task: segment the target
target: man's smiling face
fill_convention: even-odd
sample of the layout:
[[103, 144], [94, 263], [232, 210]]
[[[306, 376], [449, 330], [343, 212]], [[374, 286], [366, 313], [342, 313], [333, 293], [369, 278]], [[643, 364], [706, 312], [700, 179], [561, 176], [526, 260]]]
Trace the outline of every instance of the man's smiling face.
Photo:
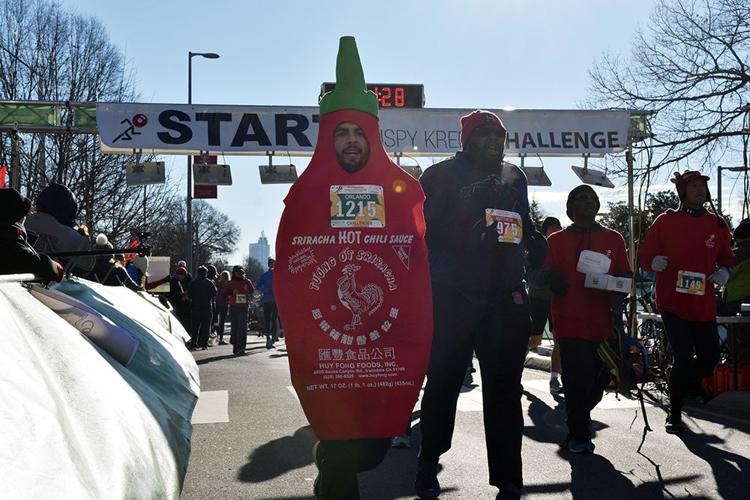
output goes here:
[[339, 164], [349, 172], [354, 172], [362, 168], [368, 161], [370, 152], [369, 143], [362, 128], [355, 123], [347, 122], [343, 122], [337, 126], [334, 132], [334, 147]]

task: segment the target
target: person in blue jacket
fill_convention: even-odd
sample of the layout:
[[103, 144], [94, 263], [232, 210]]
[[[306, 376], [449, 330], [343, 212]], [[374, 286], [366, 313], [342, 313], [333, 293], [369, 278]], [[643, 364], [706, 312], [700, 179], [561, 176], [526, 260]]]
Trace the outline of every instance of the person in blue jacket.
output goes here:
[[273, 347], [274, 342], [278, 341], [277, 328], [278, 311], [273, 293], [273, 271], [275, 263], [275, 259], [268, 258], [268, 270], [260, 276], [255, 288], [263, 293], [261, 301], [263, 307], [264, 325], [264, 329], [266, 336], [266, 348], [269, 349]]

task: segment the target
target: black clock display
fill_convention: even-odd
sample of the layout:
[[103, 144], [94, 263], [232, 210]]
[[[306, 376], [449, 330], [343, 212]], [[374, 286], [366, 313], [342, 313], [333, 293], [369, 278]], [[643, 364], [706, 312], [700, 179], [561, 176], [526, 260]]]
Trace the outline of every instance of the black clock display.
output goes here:
[[[367, 83], [367, 89], [373, 91], [378, 98], [380, 108], [424, 108], [424, 86], [421, 84], [399, 84], [377, 83]], [[335, 83], [331, 82], [324, 82], [321, 86], [321, 96], [326, 93], [335, 89]]]

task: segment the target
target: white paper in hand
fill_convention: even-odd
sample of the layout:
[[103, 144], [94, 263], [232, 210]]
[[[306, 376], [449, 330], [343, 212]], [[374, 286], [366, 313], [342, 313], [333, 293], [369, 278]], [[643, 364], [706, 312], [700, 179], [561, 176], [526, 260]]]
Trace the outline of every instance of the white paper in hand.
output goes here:
[[577, 271], [584, 274], [607, 274], [611, 264], [611, 259], [607, 256], [601, 253], [588, 250], [581, 251], [577, 265]]

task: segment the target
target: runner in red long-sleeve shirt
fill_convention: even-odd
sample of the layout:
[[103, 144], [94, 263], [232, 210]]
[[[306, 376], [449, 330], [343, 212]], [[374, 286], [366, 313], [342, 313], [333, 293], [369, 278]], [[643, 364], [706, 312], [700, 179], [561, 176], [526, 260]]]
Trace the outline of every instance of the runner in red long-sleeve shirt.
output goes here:
[[666, 333], [674, 355], [674, 364], [669, 378], [670, 408], [666, 423], [666, 432], [675, 434], [685, 432], [686, 428], [682, 422], [681, 413], [684, 395], [698, 391], [700, 378], [711, 374], [719, 358], [719, 346], [716, 322], [715, 285], [723, 286], [729, 278], [728, 268], [733, 265], [734, 258], [730, 245], [731, 240], [728, 227], [724, 219], [704, 208], [706, 202], [711, 203], [707, 183], [708, 177], [696, 171], [687, 171], [682, 174], [676, 172], [674, 180], [681, 203], [679, 209], [667, 211], [657, 217], [650, 229], [639, 256], [640, 265], [646, 270], [656, 272], [656, 296], [657, 306], [662, 316]]
[[608, 372], [597, 353], [597, 348], [602, 341], [613, 336], [613, 324], [612, 303], [625, 295], [615, 292], [584, 287], [586, 275], [577, 268], [583, 251], [596, 252], [603, 263], [600, 273], [612, 276], [626, 276], [631, 275], [623, 237], [617, 232], [599, 225], [595, 220], [600, 205], [597, 195], [590, 186], [582, 185], [570, 191], [567, 203], [567, 215], [574, 223], [564, 230], [552, 234], [548, 239], [548, 253], [541, 276], [543, 281], [549, 284], [554, 296], [552, 300], [553, 334], [556, 342], [560, 347], [563, 383], [565, 391], [568, 437], [565, 444], [572, 453], [592, 453], [594, 449], [590, 413], [602, 398], [609, 376]]

